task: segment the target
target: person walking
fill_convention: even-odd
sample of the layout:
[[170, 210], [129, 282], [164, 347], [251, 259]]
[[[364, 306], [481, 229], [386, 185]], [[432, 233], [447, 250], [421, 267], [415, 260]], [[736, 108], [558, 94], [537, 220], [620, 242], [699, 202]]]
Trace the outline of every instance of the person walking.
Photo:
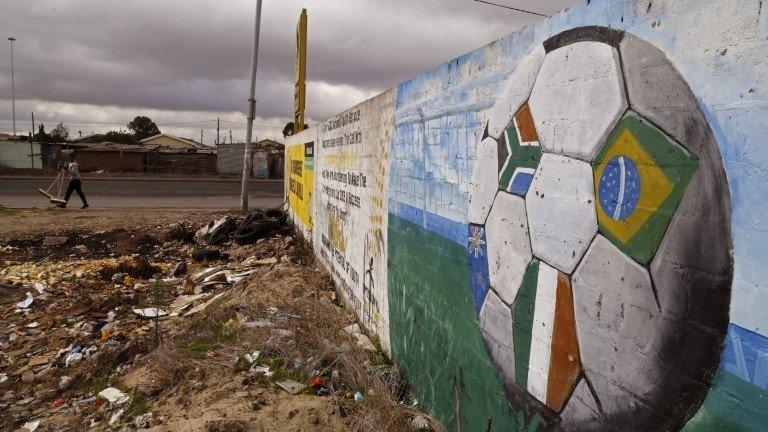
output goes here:
[[58, 207], [65, 208], [73, 191], [76, 191], [80, 198], [83, 204], [81, 208], [85, 209], [89, 207], [87, 200], [82, 190], [82, 184], [78, 165], [74, 151], [73, 152], [70, 157], [70, 162], [67, 168], [70, 178], [64, 199], [64, 203], [57, 204]]

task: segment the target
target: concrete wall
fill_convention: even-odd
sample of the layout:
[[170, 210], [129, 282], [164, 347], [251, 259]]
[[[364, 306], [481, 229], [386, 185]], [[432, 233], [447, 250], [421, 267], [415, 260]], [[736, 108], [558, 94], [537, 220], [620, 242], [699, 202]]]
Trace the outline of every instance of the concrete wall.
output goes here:
[[[29, 142], [7, 141], [0, 141], [0, 167], [23, 169], [42, 169], [41, 150], [39, 143], [33, 143], [31, 149]], [[37, 155], [30, 158], [30, 154]]]
[[243, 159], [244, 143], [236, 143], [230, 144], [222, 143], [217, 146], [217, 160], [216, 165], [218, 173], [223, 174], [236, 174], [241, 175], [243, 171]]
[[768, 133], [768, 18], [761, 1], [713, 2], [701, 0], [579, 1], [572, 8], [444, 64], [290, 138], [286, 158], [286, 190], [294, 219], [309, 238], [350, 306], [405, 372], [420, 402], [452, 430], [693, 431], [762, 431], [768, 424], [768, 277], [763, 251], [768, 247], [767, 137]]

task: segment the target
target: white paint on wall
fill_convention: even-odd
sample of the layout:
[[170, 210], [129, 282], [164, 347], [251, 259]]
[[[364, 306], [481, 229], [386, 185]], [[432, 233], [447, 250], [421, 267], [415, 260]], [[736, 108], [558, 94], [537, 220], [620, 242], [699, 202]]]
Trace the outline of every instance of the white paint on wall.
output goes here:
[[530, 95], [543, 60], [545, 56], [545, 51], [543, 46], [539, 45], [525, 58], [520, 63], [515, 72], [508, 77], [502, 87], [493, 108], [489, 110], [488, 119], [488, 131], [489, 135], [496, 138], [500, 137], [503, 132], [512, 119], [514, 115]]
[[627, 108], [627, 104], [618, 51], [609, 45], [596, 42], [578, 42], [552, 51], [545, 57], [531, 95], [529, 104], [543, 150], [584, 160], [591, 161], [608, 135]]
[[496, 195], [498, 182], [498, 145], [495, 139], [488, 137], [478, 145], [476, 153], [476, 159], [469, 187], [468, 220], [471, 224], [483, 225]]
[[387, 285], [387, 237], [389, 156], [394, 114], [394, 91], [388, 91], [336, 116], [319, 127], [315, 144], [314, 245], [316, 253], [331, 274], [342, 296], [367, 330], [377, 334], [385, 351], [390, 350], [389, 335]]
[[515, 366], [513, 336], [513, 325], [510, 307], [504, 304], [492, 289], [487, 294], [485, 301], [478, 317], [479, 325], [482, 331], [484, 340], [494, 361], [494, 363], [500, 367], [504, 375], [511, 377], [515, 375]]
[[512, 304], [521, 285], [525, 271], [531, 259], [531, 251], [524, 200], [520, 197], [503, 192], [499, 192], [494, 202], [486, 224], [486, 236], [488, 243], [488, 260], [490, 284], [507, 304]]
[[533, 254], [541, 260], [567, 274], [571, 274], [597, 232], [597, 224], [592, 169], [588, 163], [560, 155], [544, 153], [526, 198], [527, 211]]
[[531, 348], [529, 360], [527, 389], [539, 401], [546, 402], [551, 355], [552, 337], [554, 326], [555, 309], [557, 290], [558, 271], [541, 261], [539, 268], [531, 338]]

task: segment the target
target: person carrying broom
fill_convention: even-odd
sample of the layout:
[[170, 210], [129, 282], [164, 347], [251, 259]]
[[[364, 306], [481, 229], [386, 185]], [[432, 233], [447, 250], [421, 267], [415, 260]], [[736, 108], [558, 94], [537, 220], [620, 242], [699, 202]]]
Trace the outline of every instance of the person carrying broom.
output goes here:
[[76, 155], [73, 151], [70, 156], [70, 162], [67, 168], [70, 178], [63, 203], [58, 203], [57, 206], [64, 209], [73, 191], [76, 191], [80, 198], [83, 204], [81, 208], [85, 209], [89, 207], [87, 200], [82, 190], [82, 184], [79, 170], [79, 166], [76, 160]]

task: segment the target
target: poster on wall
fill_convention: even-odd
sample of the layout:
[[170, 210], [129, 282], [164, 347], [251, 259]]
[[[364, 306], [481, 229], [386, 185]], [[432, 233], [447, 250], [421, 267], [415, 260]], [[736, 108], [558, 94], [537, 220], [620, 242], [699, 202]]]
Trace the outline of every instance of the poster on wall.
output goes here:
[[302, 222], [308, 231], [312, 231], [313, 227], [312, 210], [312, 199], [314, 183], [314, 143], [310, 142], [287, 147], [286, 152], [288, 159], [289, 172], [288, 185], [288, 198], [289, 204], [295, 215], [295, 218]]
[[390, 91], [330, 119], [322, 127], [319, 142], [317, 170], [318, 211], [316, 216], [314, 237], [319, 256], [331, 273], [343, 295], [367, 329], [378, 336], [384, 349], [388, 350], [387, 289], [387, 249], [386, 245], [387, 227], [387, 187], [389, 140], [393, 114], [393, 98]]

